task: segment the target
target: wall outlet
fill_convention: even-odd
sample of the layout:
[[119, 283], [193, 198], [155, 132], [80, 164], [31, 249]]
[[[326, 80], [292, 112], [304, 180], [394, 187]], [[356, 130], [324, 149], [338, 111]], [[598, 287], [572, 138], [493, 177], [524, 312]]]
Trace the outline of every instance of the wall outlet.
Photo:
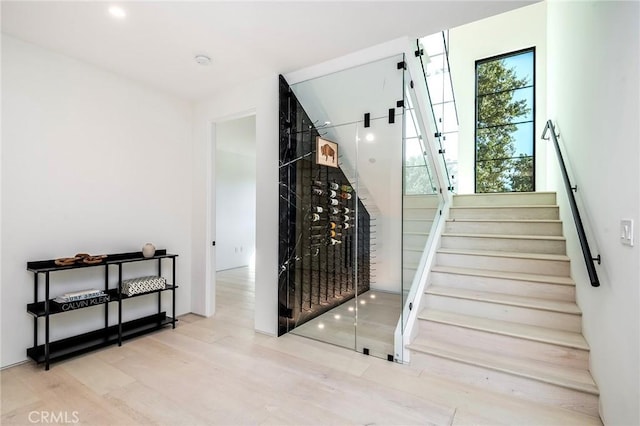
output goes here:
[[620, 221], [620, 240], [623, 245], [633, 246], [633, 220], [629, 219], [624, 219]]

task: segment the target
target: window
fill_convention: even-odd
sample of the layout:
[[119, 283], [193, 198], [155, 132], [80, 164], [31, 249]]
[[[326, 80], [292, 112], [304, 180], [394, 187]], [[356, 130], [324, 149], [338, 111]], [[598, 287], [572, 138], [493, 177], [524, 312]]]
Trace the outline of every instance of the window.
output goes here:
[[535, 102], [535, 48], [520, 51], [476, 61], [475, 179], [475, 189], [476, 193], [495, 192], [519, 192], [535, 190], [534, 162]]

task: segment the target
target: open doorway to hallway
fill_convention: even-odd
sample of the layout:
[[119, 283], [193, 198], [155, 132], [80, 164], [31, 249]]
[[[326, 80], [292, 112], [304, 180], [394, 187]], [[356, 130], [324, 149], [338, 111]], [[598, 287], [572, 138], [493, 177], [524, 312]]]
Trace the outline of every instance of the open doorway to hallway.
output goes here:
[[[213, 227], [215, 231], [215, 270], [216, 278], [220, 277], [221, 272], [240, 271], [240, 275], [253, 275], [255, 259], [256, 213], [256, 147], [255, 114], [244, 117], [215, 123], [214, 204], [215, 213]], [[252, 293], [254, 280], [242, 280], [242, 287], [250, 282]], [[237, 280], [230, 280], [230, 286]]]

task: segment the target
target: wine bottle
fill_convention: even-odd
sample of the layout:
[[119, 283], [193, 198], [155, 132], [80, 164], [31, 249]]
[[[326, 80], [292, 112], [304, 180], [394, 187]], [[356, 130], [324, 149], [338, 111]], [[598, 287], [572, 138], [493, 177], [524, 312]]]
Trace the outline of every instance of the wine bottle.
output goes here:
[[321, 213], [325, 210], [320, 206], [314, 206], [316, 207], [312, 207], [312, 211], [316, 213]]
[[334, 230], [332, 229], [336, 229], [337, 225], [335, 222], [330, 222], [329, 224], [330, 228], [330, 229]]
[[333, 238], [337, 237], [338, 238], [342, 236], [342, 234], [340, 233], [335, 232], [337, 231], [331, 230], [330, 232], [330, 236]]
[[322, 181], [318, 180], [313, 180], [312, 183], [312, 185], [322, 188], [326, 187], [325, 186], [325, 185]]
[[336, 198], [337, 196], [337, 192], [333, 190], [330, 190], [329, 193], [329, 197], [332, 198]]
[[343, 220], [346, 222], [350, 220], [351, 218], [350, 216], [346, 215], [344, 215]]
[[313, 222], [321, 220], [320, 219], [320, 215], [316, 213], [313, 213], [312, 216], [312, 220]]
[[344, 223], [343, 225], [343, 229], [345, 229], [345, 230], [350, 228], [352, 226], [348, 223]]
[[322, 190], [317, 188], [313, 188], [312, 190], [312, 194], [322, 196], [322, 195], [326, 195], [326, 192]]
[[340, 210], [338, 208], [334, 207], [332, 207], [330, 211], [332, 213], [330, 214], [336, 215], [340, 213]]
[[330, 244], [332, 245], [341, 244], [342, 242], [336, 239], [332, 238], [330, 240]]
[[343, 185], [339, 188], [343, 191], [346, 192], [352, 192], [352, 187], [348, 185]]
[[351, 211], [349, 208], [345, 207], [343, 210], [344, 213], [347, 214]]
[[330, 189], [334, 190], [338, 190], [340, 187], [337, 183], [333, 182], [329, 184], [330, 188]]
[[333, 198], [331, 199], [330, 200], [330, 204], [334, 206], [339, 204], [337, 199]]
[[341, 194], [341, 198], [346, 199], [347, 199], [347, 200], [352, 198], [351, 194], [346, 192], [342, 192]]

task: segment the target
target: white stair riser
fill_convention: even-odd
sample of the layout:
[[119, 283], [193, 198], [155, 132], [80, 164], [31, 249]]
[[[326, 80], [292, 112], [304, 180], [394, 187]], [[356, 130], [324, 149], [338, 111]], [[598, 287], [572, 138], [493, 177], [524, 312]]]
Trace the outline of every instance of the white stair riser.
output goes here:
[[433, 222], [432, 217], [428, 220], [405, 220], [403, 223], [403, 232], [408, 233], [416, 232], [425, 233], [429, 233], [431, 229]]
[[439, 215], [438, 210], [434, 209], [422, 208], [403, 208], [403, 217], [404, 221], [416, 219], [427, 220], [433, 220], [438, 213]]
[[416, 269], [412, 268], [403, 267], [403, 271], [402, 282], [404, 288], [408, 288], [411, 284], [413, 281], [414, 277], [416, 273]]
[[526, 220], [540, 219], [547, 220], [556, 220], [560, 217], [557, 206], [533, 207], [515, 207], [475, 208], [460, 208], [452, 207], [450, 210], [450, 219], [497, 219]]
[[403, 207], [407, 208], [429, 208], [434, 209], [438, 207], [440, 202], [440, 195], [435, 195], [412, 196], [404, 196], [403, 201]]
[[491, 277], [468, 275], [462, 275], [432, 271], [430, 275], [430, 281], [432, 285], [446, 286], [448, 287], [490, 292], [553, 300], [568, 301], [575, 301], [575, 286], [545, 283], [541, 282], [513, 280]]
[[498, 251], [526, 253], [566, 254], [566, 245], [564, 240], [531, 239], [519, 238], [478, 237], [470, 236], [458, 236], [442, 235], [441, 244], [442, 248]]
[[518, 235], [533, 235], [562, 236], [562, 226], [561, 222], [523, 222], [505, 221], [501, 222], [487, 221], [472, 221], [458, 220], [454, 221], [448, 220], [445, 226], [445, 233], [464, 233], [487, 234]]
[[489, 302], [443, 296], [431, 294], [425, 294], [424, 303], [423, 307], [427, 310], [431, 309], [491, 319], [538, 326], [555, 329], [576, 332], [581, 332], [581, 315], [547, 311], [527, 307], [513, 306]]
[[459, 254], [445, 253], [436, 253], [436, 265], [462, 267], [509, 272], [517, 272], [547, 275], [566, 276], [570, 275], [569, 261], [551, 260], [529, 259], [490, 256]]
[[419, 262], [423, 253], [422, 251], [412, 250], [403, 250], [403, 265], [408, 266], [413, 266], [418, 265]]
[[516, 337], [499, 334], [427, 320], [420, 320], [419, 325], [420, 336], [428, 337], [429, 341], [437, 341], [457, 345], [463, 345], [469, 348], [490, 351], [500, 355], [539, 361], [570, 368], [587, 370], [589, 366], [589, 351], [573, 348]]
[[556, 193], [537, 192], [539, 193], [511, 193], [489, 194], [470, 194], [454, 195], [452, 203], [453, 207], [464, 206], [496, 206], [500, 205], [504, 206], [509, 205], [556, 205]]
[[498, 392], [527, 399], [536, 402], [560, 407], [598, 417], [598, 396], [523, 377], [474, 365], [464, 363], [420, 352], [412, 351], [411, 357], [412, 365], [422, 369], [429, 374], [455, 380], [470, 385], [489, 389]]
[[419, 248], [424, 249], [428, 236], [421, 234], [413, 234], [405, 233], [403, 236], [403, 248]]

